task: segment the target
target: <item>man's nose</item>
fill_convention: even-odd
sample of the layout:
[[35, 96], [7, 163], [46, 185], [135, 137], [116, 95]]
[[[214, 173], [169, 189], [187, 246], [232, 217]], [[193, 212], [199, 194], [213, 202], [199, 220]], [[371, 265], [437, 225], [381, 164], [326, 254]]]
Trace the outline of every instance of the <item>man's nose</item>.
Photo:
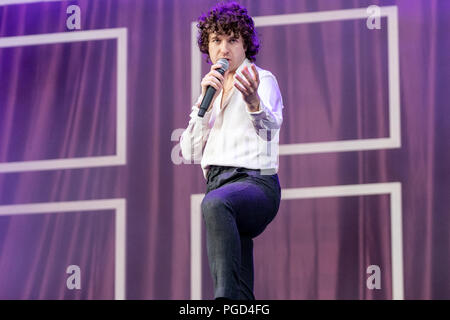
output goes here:
[[222, 41], [221, 46], [220, 44], [220, 49], [222, 53], [228, 53], [229, 49], [229, 45], [227, 41]]

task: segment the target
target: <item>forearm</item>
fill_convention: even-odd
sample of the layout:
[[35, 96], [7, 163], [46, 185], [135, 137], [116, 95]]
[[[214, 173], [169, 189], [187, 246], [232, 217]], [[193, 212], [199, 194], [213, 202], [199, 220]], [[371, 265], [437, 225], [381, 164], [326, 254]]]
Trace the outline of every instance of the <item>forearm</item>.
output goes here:
[[198, 111], [199, 109], [197, 105], [194, 105], [190, 116], [191, 118], [187, 127], [182, 134], [180, 138], [180, 143], [181, 151], [183, 158], [189, 161], [200, 162], [202, 157], [202, 153], [210, 132], [209, 122], [211, 115], [211, 111], [205, 113], [204, 117], [202, 118], [198, 116]]

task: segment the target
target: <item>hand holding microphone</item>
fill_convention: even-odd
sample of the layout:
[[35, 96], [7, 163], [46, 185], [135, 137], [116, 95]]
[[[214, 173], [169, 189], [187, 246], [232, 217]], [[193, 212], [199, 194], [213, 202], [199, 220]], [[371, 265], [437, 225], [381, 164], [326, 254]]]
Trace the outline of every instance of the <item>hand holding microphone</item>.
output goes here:
[[211, 66], [211, 70], [202, 80], [201, 84], [202, 90], [202, 94], [203, 98], [199, 108], [198, 116], [203, 117], [205, 113], [211, 109], [214, 101], [222, 89], [224, 81], [224, 76], [223, 76], [228, 69], [229, 65], [228, 61], [225, 59], [220, 59], [217, 63]]

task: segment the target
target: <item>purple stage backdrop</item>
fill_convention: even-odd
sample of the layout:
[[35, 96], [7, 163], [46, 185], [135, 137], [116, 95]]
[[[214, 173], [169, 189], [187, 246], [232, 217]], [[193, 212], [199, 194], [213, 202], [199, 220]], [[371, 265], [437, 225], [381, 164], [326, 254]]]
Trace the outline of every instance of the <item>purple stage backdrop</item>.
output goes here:
[[[205, 191], [205, 182], [199, 164], [180, 163], [179, 132], [187, 126], [196, 76], [204, 74], [208, 67], [203, 58], [200, 65], [197, 47], [192, 55], [191, 23], [217, 1], [151, 0], [83, 0], [7, 5], [0, 6], [0, 299], [212, 299], [212, 287], [206, 256], [204, 227], [198, 223], [199, 198]], [[450, 120], [449, 113], [450, 89], [450, 1], [446, 0], [249, 0], [241, 2], [253, 17], [272, 16], [255, 20], [262, 47], [256, 64], [275, 73], [284, 99], [284, 120], [280, 133], [279, 179], [284, 193], [277, 217], [261, 236], [255, 239], [255, 296], [259, 299], [450, 299]], [[381, 7], [380, 25], [374, 28], [375, 16], [352, 17], [372, 5]], [[80, 29], [69, 29], [75, 18], [80, 17]], [[67, 12], [69, 5], [77, 5], [80, 10]], [[323, 11], [344, 10], [326, 16]]]

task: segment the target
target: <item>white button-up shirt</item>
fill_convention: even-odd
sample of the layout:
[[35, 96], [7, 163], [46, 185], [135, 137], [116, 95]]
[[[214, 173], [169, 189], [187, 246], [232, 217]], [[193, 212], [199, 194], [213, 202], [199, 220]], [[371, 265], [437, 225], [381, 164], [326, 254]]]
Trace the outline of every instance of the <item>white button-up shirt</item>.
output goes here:
[[[262, 169], [261, 174], [273, 174], [278, 172], [279, 140], [279, 131], [283, 120], [282, 116], [283, 102], [277, 81], [274, 75], [270, 72], [257, 67], [260, 81], [258, 92], [260, 99], [260, 110], [256, 112], [249, 112], [246, 104], [240, 91], [233, 86], [221, 108], [223, 89], [216, 98], [210, 111], [206, 112], [203, 118], [198, 116], [199, 106], [203, 97], [199, 97], [192, 109], [188, 126], [184, 131], [180, 139], [181, 152], [184, 159], [196, 163], [200, 163], [206, 180], [210, 165], [241, 167], [251, 169]], [[251, 62], [246, 58], [236, 72], [245, 79], [241, 72], [243, 67], [247, 65], [251, 74]]]

